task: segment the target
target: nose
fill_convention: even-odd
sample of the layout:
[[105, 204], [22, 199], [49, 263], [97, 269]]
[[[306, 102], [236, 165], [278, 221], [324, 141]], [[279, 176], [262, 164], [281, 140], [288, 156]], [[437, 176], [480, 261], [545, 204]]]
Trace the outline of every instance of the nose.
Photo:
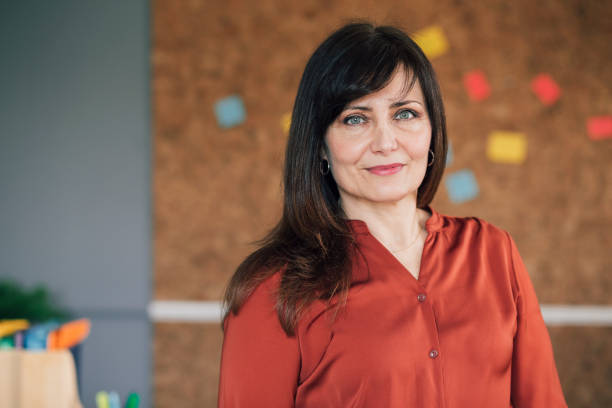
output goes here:
[[378, 123], [372, 130], [373, 134], [372, 135], [371, 148], [373, 152], [387, 153], [397, 149], [398, 145], [397, 143], [396, 136], [393, 131], [387, 125], [383, 123]]

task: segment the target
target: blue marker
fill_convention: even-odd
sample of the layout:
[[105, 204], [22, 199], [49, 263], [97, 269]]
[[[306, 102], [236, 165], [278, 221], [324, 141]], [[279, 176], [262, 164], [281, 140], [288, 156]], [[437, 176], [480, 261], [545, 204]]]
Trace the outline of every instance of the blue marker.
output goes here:
[[120, 408], [120, 399], [118, 394], [116, 391], [112, 391], [108, 393], [108, 400], [109, 408]]
[[33, 326], [26, 330], [24, 334], [24, 348], [31, 350], [45, 350], [47, 347], [47, 337], [50, 332], [58, 327], [59, 327], [59, 323], [55, 321], [51, 321], [46, 323]]

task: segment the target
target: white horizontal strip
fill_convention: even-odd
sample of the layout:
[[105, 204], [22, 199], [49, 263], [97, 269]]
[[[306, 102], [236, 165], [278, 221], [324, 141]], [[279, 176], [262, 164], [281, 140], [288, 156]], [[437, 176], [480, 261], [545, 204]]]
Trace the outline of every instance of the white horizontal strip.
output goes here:
[[[215, 301], [152, 301], [149, 306], [148, 311], [150, 319], [155, 322], [190, 322], [213, 323], [221, 321], [221, 302]], [[543, 316], [546, 324], [553, 326], [559, 325], [566, 326], [612, 326], [612, 306], [582, 305], [540, 305]]]
[[154, 301], [149, 304], [148, 311], [150, 319], [155, 322], [198, 322], [209, 323], [220, 322], [222, 317], [221, 302], [215, 301]]
[[591, 326], [612, 326], [612, 306], [582, 305], [540, 305], [544, 319], [547, 325], [580, 326], [586, 325]]

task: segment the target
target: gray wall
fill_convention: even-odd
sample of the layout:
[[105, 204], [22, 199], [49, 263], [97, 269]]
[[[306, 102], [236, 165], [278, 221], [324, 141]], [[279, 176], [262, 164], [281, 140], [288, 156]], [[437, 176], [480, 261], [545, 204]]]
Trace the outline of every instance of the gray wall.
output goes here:
[[152, 261], [149, 76], [149, 5], [145, 0], [81, 1], [24, 1], [0, 2], [0, 276], [13, 277], [25, 285], [45, 283], [62, 304], [78, 315], [93, 318], [92, 335], [83, 345], [80, 358], [82, 399], [86, 406], [93, 406], [95, 392], [102, 389], [119, 391], [123, 398], [131, 390], [140, 392], [145, 406], [150, 406], [151, 328], [145, 311], [151, 296]]

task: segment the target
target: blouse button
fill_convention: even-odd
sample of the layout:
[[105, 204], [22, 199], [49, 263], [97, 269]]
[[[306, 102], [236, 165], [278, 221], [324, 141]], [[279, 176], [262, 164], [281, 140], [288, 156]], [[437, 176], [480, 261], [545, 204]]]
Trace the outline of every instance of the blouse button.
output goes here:
[[430, 351], [429, 356], [432, 358], [436, 358], [438, 355], [439, 354], [437, 350], [433, 349], [435, 350]]
[[418, 301], [420, 302], [424, 302], [426, 298], [426, 295], [424, 294], [419, 294], [417, 297]]

